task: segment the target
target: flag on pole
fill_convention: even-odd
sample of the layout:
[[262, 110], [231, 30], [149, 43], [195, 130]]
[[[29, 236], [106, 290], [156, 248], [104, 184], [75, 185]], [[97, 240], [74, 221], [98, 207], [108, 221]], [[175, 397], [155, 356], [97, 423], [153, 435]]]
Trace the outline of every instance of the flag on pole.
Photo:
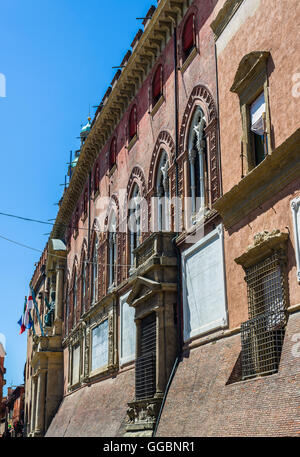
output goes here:
[[33, 300], [31, 295], [29, 295], [27, 300], [27, 297], [25, 297], [25, 300], [23, 314], [18, 323], [21, 327], [20, 334], [24, 333], [26, 330], [32, 328], [33, 324], [33, 320], [32, 320], [30, 312], [33, 307]]

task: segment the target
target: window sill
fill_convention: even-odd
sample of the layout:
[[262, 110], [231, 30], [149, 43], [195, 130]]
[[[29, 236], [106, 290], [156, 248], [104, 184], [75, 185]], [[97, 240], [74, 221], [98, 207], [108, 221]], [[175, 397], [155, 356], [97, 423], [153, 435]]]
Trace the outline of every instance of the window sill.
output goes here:
[[105, 365], [95, 370], [90, 372], [89, 377], [90, 379], [97, 376], [104, 374], [108, 372], [108, 365]]
[[150, 113], [151, 117], [153, 118], [158, 111], [162, 104], [164, 103], [165, 99], [163, 95], [161, 95], [161, 96], [157, 102], [154, 106], [151, 112]]
[[189, 66], [194, 59], [198, 53], [198, 51], [196, 47], [194, 47], [190, 54], [183, 63], [180, 69], [181, 73], [183, 74]]
[[138, 139], [138, 135], [136, 134], [130, 141], [127, 148], [128, 152], [129, 152], [137, 141]]

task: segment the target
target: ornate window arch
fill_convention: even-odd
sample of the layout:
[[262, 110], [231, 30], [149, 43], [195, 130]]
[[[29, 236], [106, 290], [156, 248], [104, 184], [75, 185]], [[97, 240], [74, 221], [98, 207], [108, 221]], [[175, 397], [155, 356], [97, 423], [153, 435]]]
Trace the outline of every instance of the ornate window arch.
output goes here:
[[169, 176], [168, 174], [170, 165], [168, 155], [166, 151], [163, 148], [160, 152], [160, 158], [157, 169], [156, 178], [155, 192], [156, 202], [156, 217], [153, 219], [157, 220], [157, 231], [170, 231], [170, 214], [169, 201], [170, 193]]
[[108, 269], [108, 287], [110, 288], [114, 286], [116, 281], [116, 272], [117, 250], [117, 222], [116, 213], [114, 208], [109, 215], [108, 226], [108, 258], [109, 262]]
[[73, 298], [73, 325], [75, 328], [75, 326], [77, 322], [77, 307], [78, 303], [77, 288], [77, 267], [75, 267], [75, 269], [73, 279], [73, 288], [72, 292]]
[[87, 310], [88, 298], [88, 264], [89, 266], [86, 242], [84, 239], [84, 243], [82, 248], [81, 261], [81, 310], [81, 314], [82, 314]]
[[[192, 177], [190, 163], [190, 156], [192, 159], [193, 153], [189, 154], [192, 149], [191, 144], [195, 141], [196, 158], [201, 152], [202, 147], [203, 160], [204, 182], [204, 195], [202, 194], [205, 209], [211, 209], [216, 200], [221, 196], [221, 189], [220, 162], [218, 143], [218, 133], [217, 110], [213, 97], [207, 88], [202, 85], [197, 85], [193, 90], [188, 101], [183, 117], [180, 133], [180, 142], [179, 144], [180, 156], [178, 161], [180, 166], [179, 173], [183, 174], [183, 161], [187, 162], [188, 180], [184, 182], [185, 186], [185, 191], [183, 188], [183, 180], [181, 179], [179, 183], [179, 194], [182, 195], [192, 196]], [[197, 214], [195, 214], [195, 218], [197, 219]], [[199, 168], [200, 173], [200, 163]]]
[[99, 246], [97, 234], [96, 236], [95, 234], [94, 238], [92, 250], [91, 272], [91, 304], [95, 304], [97, 302], [98, 298], [98, 275], [99, 271], [98, 264], [98, 250]]

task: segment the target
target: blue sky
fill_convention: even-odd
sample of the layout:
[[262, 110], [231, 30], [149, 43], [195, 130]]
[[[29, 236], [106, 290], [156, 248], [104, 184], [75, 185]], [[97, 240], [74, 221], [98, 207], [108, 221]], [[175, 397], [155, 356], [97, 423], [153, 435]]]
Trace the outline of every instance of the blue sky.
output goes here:
[[[90, 105], [96, 105], [100, 102], [116, 71], [111, 68], [120, 64], [141, 24], [135, 17], [144, 17], [152, 4], [157, 5], [156, 0], [115, 0], [111, 2], [96, 0], [10, 0], [0, 4], [0, 74], [4, 74], [6, 79], [6, 98], [0, 98], [0, 152], [1, 156], [0, 211], [46, 221], [56, 216], [57, 208], [55, 204], [61, 197], [62, 189], [59, 185], [63, 183], [70, 151], [78, 149], [79, 143], [76, 138], [80, 132], [81, 124], [86, 122]], [[28, 285], [34, 270], [34, 263], [39, 260], [39, 254], [8, 242], [0, 238], [0, 283], [1, 289], [0, 312], [0, 333], [6, 337], [6, 350], [7, 386], [23, 383], [23, 372], [26, 355], [26, 344], [27, 334], [19, 335], [18, 321], [22, 313], [24, 298], [28, 291]], [[0, 216], [0, 235], [42, 250], [47, 240], [51, 227], [16, 220]], [[96, 110], [91, 109], [92, 116]]]

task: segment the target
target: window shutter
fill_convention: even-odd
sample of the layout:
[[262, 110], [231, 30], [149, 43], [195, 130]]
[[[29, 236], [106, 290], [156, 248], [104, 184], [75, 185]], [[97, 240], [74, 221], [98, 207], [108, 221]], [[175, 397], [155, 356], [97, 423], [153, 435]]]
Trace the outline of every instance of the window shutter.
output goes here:
[[158, 69], [156, 71], [153, 82], [153, 101], [155, 104], [158, 100], [162, 92], [162, 65], [160, 65]]
[[136, 134], [136, 123], [137, 125], [136, 118], [136, 104], [132, 109], [130, 114], [129, 125], [129, 133], [130, 141]]
[[184, 28], [183, 37], [183, 44], [184, 52], [188, 52], [195, 44], [195, 17], [193, 13], [187, 20]]
[[116, 161], [116, 138], [114, 138], [111, 145], [109, 156], [109, 167], [110, 169], [115, 165]]

